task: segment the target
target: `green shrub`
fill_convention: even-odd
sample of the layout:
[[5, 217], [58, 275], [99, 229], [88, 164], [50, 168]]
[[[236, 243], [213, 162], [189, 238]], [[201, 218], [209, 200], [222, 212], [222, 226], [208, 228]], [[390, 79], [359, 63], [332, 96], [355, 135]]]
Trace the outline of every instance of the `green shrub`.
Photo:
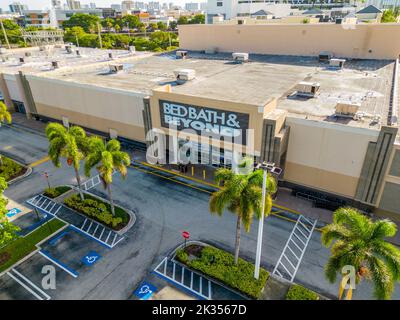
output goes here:
[[176, 253], [177, 259], [183, 263], [187, 264], [188, 260], [188, 254], [182, 249], [178, 249]]
[[177, 259], [188, 266], [205, 274], [235, 289], [252, 298], [258, 299], [269, 277], [269, 273], [265, 269], [261, 268], [259, 278], [258, 280], [254, 278], [254, 265], [251, 263], [239, 258], [238, 265], [234, 265], [234, 257], [229, 253], [213, 247], [207, 246], [202, 249], [201, 252], [200, 257], [189, 260], [186, 252], [183, 253], [178, 250], [177, 255]]
[[319, 298], [318, 294], [302, 286], [298, 285], [292, 285], [289, 289], [289, 290], [286, 296], [286, 300], [319, 300]]
[[71, 190], [71, 188], [66, 186], [58, 186], [60, 187], [53, 188], [49, 188], [45, 189], [44, 195], [50, 198], [56, 198], [61, 195]]
[[[114, 228], [121, 228], [126, 225], [129, 220], [129, 215], [125, 211], [118, 207], [115, 207], [115, 217], [112, 215], [109, 204], [106, 203], [96, 198], [86, 195], [84, 201], [81, 200], [79, 195], [77, 194], [65, 199], [64, 202], [67, 206], [85, 215]], [[124, 220], [121, 216], [123, 211]]]
[[9, 181], [23, 174], [24, 172], [24, 167], [20, 165], [12, 160], [3, 156], [2, 156], [0, 168], [0, 177], [2, 177], [7, 181]]

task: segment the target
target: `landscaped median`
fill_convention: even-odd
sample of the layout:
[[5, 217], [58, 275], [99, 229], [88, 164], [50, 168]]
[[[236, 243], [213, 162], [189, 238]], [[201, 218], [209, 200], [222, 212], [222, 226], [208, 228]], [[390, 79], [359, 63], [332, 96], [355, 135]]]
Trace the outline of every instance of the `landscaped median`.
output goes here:
[[71, 190], [72, 188], [68, 186], [57, 186], [59, 187], [51, 188], [47, 188], [44, 193], [45, 196], [52, 199], [56, 198], [62, 195]]
[[113, 216], [111, 212], [111, 208], [110, 204], [96, 197], [84, 193], [84, 200], [82, 201], [79, 194], [75, 194], [63, 200], [66, 206], [72, 209], [117, 231], [122, 229], [127, 226], [130, 220], [130, 215], [123, 209], [115, 205], [115, 216]]
[[295, 284], [294, 284], [289, 288], [288, 292], [286, 296], [286, 300], [319, 300], [320, 298], [318, 294], [302, 286]]
[[254, 265], [240, 258], [237, 265], [234, 264], [234, 259], [233, 255], [227, 252], [208, 245], [191, 244], [182, 249], [178, 249], [176, 253], [176, 259], [187, 266], [191, 269], [199, 271], [204, 274], [233, 289], [238, 291], [251, 298], [258, 299], [269, 277], [269, 273], [265, 269], [261, 268], [258, 280], [254, 278]]
[[11, 159], [0, 155], [0, 177], [4, 178], [7, 182], [8, 182], [17, 178], [20, 176], [24, 175], [27, 170], [28, 169]]
[[7, 269], [20, 260], [32, 252], [36, 249], [36, 245], [64, 226], [65, 226], [65, 223], [55, 218], [36, 229], [36, 230], [24, 237], [20, 237], [13, 241], [0, 248], [0, 273]]

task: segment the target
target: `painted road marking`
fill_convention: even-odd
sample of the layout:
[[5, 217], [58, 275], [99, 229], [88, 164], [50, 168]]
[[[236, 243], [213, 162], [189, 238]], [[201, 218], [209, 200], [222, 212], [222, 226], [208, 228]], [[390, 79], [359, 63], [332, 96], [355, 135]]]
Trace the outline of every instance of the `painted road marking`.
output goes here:
[[10, 210], [6, 213], [7, 218], [8, 217], [9, 218], [13, 217], [17, 214], [22, 212], [21, 210], [17, 208], [14, 208]]
[[77, 272], [49, 255], [50, 254], [43, 250], [40, 250], [39, 253], [40, 254], [48, 260], [62, 269], [73, 277], [76, 278], [78, 277], [78, 272]]
[[37, 166], [50, 160], [50, 157], [48, 156], [45, 157], [37, 161], [30, 164], [29, 166], [32, 168]]
[[81, 260], [85, 265], [90, 266], [96, 263], [101, 257], [101, 255], [94, 251], [90, 251], [87, 255], [84, 256]]
[[138, 289], [134, 291], [134, 295], [135, 295], [141, 299], [139, 300], [146, 300], [150, 298], [157, 289], [153, 284], [146, 282], [142, 282], [142, 283], [138, 288]]
[[[27, 290], [40, 300], [43, 300], [43, 298], [39, 296], [38, 292], [44, 296], [46, 300], [50, 300], [51, 298], [49, 295], [39, 288], [27, 278], [20, 273], [16, 270], [12, 268], [12, 272], [16, 274], [14, 275], [12, 273], [8, 272], [6, 273], [11, 277]], [[31, 288], [35, 289], [37, 292], [34, 292]], [[16, 275], [21, 279], [19, 279], [15, 276]], [[22, 282], [23, 279], [26, 283]], [[29, 283], [30, 287], [27, 285]]]

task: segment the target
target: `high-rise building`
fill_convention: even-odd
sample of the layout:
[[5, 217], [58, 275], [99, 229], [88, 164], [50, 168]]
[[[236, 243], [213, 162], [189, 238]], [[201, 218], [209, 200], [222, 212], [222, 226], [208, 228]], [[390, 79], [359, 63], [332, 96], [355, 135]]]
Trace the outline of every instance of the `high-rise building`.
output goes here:
[[125, 0], [121, 2], [121, 9], [124, 10], [133, 10], [134, 8], [134, 2], [130, 0]]
[[207, 8], [207, 2], [201, 2], [200, 5], [200, 10], [205, 11]]
[[195, 2], [189, 2], [185, 4], [185, 10], [190, 11], [198, 11], [199, 9], [199, 3]]
[[67, 4], [69, 9], [74, 10], [81, 9], [81, 6], [80, 1], [74, 0], [67, 0]]
[[369, 0], [366, 2], [366, 6], [371, 5], [373, 5], [380, 9], [385, 9], [396, 8], [400, 7], [400, 0]]
[[10, 12], [11, 11], [13, 13], [17, 13], [22, 14], [23, 11], [28, 10], [28, 6], [24, 4], [22, 4], [18, 2], [14, 2], [9, 5]]
[[56, 9], [60, 9], [62, 8], [61, 1], [59, 0], [52, 0], [51, 3], [52, 7], [54, 7]]
[[121, 5], [119, 4], [111, 4], [111, 9], [118, 11], [122, 10], [121, 9]]
[[160, 3], [156, 1], [150, 1], [148, 4], [148, 10], [153, 10], [151, 11], [158, 10], [158, 12], [161, 8]]
[[92, 2], [92, 4], [91, 2], [89, 6], [91, 9], [95, 9], [96, 7], [96, 3]]

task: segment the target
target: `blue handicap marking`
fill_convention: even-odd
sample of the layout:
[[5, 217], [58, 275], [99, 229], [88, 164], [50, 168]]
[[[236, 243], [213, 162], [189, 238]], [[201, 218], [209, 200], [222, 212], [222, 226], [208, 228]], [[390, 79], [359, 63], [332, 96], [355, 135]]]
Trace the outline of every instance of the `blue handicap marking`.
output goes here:
[[6, 215], [9, 219], [10, 218], [16, 215], [17, 214], [22, 212], [21, 210], [17, 208], [12, 208], [14, 209], [9, 210]]
[[81, 260], [84, 264], [90, 266], [97, 262], [101, 257], [98, 253], [94, 251], [90, 251], [87, 255], [84, 256]]
[[150, 298], [152, 295], [157, 289], [155, 286], [147, 282], [142, 282], [142, 283], [134, 293], [134, 294], [142, 300], [146, 300]]

